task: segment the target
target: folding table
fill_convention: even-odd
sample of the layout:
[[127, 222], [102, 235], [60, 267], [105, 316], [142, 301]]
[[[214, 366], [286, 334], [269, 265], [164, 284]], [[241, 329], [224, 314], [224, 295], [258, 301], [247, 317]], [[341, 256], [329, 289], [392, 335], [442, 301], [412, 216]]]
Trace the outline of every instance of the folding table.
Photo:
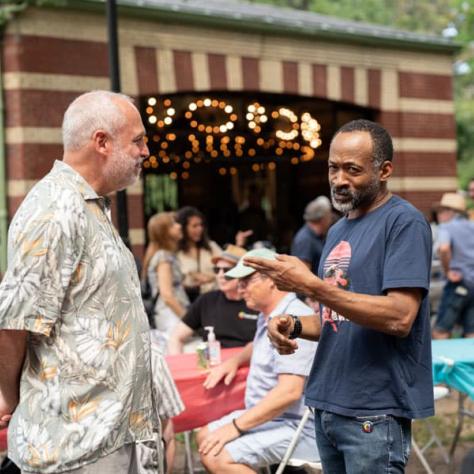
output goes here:
[[457, 416], [458, 420], [454, 436], [451, 445], [449, 455], [451, 460], [453, 459], [455, 450], [463, 427], [465, 417], [474, 418], [474, 412], [465, 408], [465, 402], [468, 396], [474, 401], [474, 339], [468, 339], [460, 338], [458, 339], [436, 340], [432, 341], [433, 376], [435, 384], [445, 384], [459, 392]]

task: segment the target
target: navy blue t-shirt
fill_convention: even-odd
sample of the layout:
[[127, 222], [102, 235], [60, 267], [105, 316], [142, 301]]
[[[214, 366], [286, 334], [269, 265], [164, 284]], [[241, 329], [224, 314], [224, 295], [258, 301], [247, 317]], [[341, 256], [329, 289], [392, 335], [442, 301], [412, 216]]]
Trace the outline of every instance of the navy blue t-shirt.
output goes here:
[[403, 338], [390, 335], [363, 327], [346, 319], [325, 306], [321, 306], [322, 331], [317, 351], [305, 392], [306, 403], [312, 407], [345, 416], [357, 416], [385, 414], [408, 418], [420, 418], [434, 415], [431, 348], [428, 293], [429, 287], [432, 243], [430, 227], [421, 213], [401, 198], [394, 196], [386, 203], [363, 217], [352, 219], [342, 218], [330, 229], [319, 267], [319, 276], [328, 282], [352, 292], [373, 295], [384, 295], [389, 289], [404, 288], [423, 288], [423, 300], [409, 336]]

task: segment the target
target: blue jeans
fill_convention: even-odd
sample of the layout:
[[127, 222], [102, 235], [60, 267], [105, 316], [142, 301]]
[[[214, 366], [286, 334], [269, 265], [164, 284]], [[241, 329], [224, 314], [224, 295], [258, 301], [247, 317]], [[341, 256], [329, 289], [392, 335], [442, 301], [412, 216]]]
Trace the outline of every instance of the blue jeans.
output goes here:
[[435, 328], [447, 332], [451, 332], [455, 324], [462, 324], [464, 335], [474, 333], [474, 291], [466, 288], [462, 282], [456, 283], [448, 281], [444, 287], [436, 321]]
[[369, 474], [404, 473], [411, 446], [411, 420], [387, 415], [370, 416], [353, 418], [337, 415], [326, 411], [316, 410], [315, 415], [316, 438], [324, 474]]

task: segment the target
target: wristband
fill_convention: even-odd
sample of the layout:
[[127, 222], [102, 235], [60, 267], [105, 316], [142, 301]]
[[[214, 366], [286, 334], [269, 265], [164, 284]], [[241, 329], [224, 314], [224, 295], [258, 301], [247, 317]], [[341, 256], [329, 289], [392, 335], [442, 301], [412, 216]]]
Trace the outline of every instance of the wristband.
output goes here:
[[290, 315], [293, 320], [294, 324], [292, 332], [289, 334], [288, 338], [291, 339], [295, 339], [299, 337], [301, 335], [302, 331], [302, 324], [300, 320], [297, 316], [291, 315]]
[[247, 434], [247, 431], [245, 431], [239, 428], [239, 426], [237, 424], [236, 419], [232, 419], [232, 423], [236, 430], [238, 431], [239, 435], [239, 436], [243, 436], [243, 435]]

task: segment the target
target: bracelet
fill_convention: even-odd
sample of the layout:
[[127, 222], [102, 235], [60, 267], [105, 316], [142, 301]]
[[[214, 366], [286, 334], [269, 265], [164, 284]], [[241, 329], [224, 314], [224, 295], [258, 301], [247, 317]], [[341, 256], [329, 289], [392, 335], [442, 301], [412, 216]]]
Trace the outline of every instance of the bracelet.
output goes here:
[[290, 315], [294, 322], [293, 331], [289, 334], [288, 338], [291, 339], [295, 339], [299, 337], [301, 335], [302, 331], [302, 324], [300, 320], [297, 316], [291, 315]]
[[236, 419], [232, 419], [232, 423], [236, 430], [238, 431], [239, 435], [239, 436], [243, 436], [243, 435], [247, 434], [247, 431], [245, 431], [239, 428], [239, 426], [237, 424]]

